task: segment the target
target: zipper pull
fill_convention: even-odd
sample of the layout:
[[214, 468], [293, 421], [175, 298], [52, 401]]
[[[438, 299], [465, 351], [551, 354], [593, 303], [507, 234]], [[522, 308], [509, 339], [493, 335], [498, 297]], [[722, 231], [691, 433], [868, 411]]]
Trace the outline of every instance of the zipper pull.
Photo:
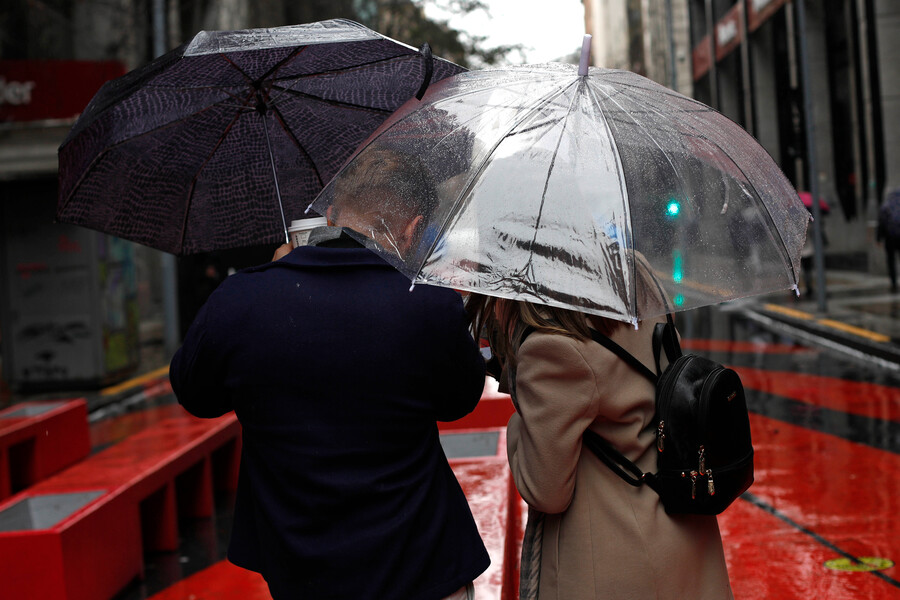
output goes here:
[[659, 452], [663, 452], [664, 448], [665, 433], [664, 432], [664, 421], [660, 420], [657, 431], [657, 447]]
[[698, 478], [699, 472], [691, 470], [690, 475], [692, 483], [691, 492], [691, 496], [692, 500], [696, 498], [696, 483]]
[[705, 471], [708, 480], [707, 483], [708, 493], [711, 497], [715, 495], [715, 488], [713, 479], [713, 475], [711, 469]]
[[699, 466], [698, 471], [701, 473], [706, 473], [707, 471], [705, 467], [705, 447], [702, 445], [700, 445], [698, 455], [699, 453]]

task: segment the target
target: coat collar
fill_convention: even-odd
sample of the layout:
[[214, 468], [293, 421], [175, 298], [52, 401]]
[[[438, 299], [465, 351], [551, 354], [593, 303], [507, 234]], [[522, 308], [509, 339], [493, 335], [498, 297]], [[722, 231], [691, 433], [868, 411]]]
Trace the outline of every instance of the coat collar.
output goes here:
[[384, 267], [393, 269], [386, 261], [352, 237], [346, 231], [336, 227], [324, 227], [315, 229], [311, 232], [310, 241], [316, 245], [307, 245], [296, 248], [280, 260], [245, 269], [246, 272], [260, 272], [275, 268], [325, 268], [354, 266], [367, 266]]

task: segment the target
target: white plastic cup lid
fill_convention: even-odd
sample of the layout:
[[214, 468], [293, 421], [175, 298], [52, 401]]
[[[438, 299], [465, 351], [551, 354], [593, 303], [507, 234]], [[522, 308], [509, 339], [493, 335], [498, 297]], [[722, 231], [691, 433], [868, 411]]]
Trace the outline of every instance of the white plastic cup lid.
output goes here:
[[327, 225], [327, 219], [324, 217], [313, 217], [299, 220], [293, 220], [288, 230], [289, 232], [294, 231], [305, 230]]

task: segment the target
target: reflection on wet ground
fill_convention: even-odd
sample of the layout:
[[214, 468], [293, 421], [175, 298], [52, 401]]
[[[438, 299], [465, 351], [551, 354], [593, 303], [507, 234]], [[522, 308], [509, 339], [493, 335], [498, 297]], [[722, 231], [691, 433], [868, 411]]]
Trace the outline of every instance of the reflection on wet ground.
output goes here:
[[748, 495], [719, 517], [736, 598], [900, 598], [900, 569], [892, 564], [900, 558], [900, 529], [894, 523], [900, 501], [900, 378], [895, 371], [802, 344], [726, 311], [710, 309], [683, 316], [682, 330], [686, 338], [685, 347], [730, 365], [740, 373], [746, 389], [756, 452], [756, 479]]
[[[900, 508], [900, 375], [897, 371], [809, 346], [768, 330], [728, 309], [704, 309], [677, 316], [686, 351], [706, 355], [735, 368], [741, 375], [747, 392], [755, 448], [756, 479], [748, 494], [719, 516], [735, 598], [743, 600], [900, 598], [900, 553], [900, 527], [896, 518]], [[148, 578], [123, 592], [116, 600], [146, 599], [177, 581], [223, 559], [231, 516], [229, 499], [218, 498], [214, 525], [207, 521], [185, 531], [180, 552], [148, 557]], [[151, 410], [159, 414], [123, 415], [95, 424], [95, 444], [107, 443], [129, 429], [172, 410], [170, 397]], [[233, 569], [203, 582], [216, 598], [239, 598], [227, 592], [229, 586], [246, 591], [243, 572]], [[178, 597], [170, 587], [165, 599]]]

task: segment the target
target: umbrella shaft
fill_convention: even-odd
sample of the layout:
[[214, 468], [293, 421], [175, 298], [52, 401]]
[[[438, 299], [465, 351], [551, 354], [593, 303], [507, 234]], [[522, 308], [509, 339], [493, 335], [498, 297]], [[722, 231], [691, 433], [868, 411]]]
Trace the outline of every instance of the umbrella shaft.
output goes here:
[[270, 163], [272, 168], [274, 184], [279, 207], [280, 214], [282, 222], [285, 239], [285, 244], [290, 242], [286, 224], [281, 196], [273, 153], [267, 127], [265, 120], [265, 115], [261, 114], [261, 118], [263, 119], [263, 128], [265, 133], [266, 143], [270, 159]]

